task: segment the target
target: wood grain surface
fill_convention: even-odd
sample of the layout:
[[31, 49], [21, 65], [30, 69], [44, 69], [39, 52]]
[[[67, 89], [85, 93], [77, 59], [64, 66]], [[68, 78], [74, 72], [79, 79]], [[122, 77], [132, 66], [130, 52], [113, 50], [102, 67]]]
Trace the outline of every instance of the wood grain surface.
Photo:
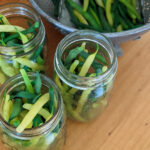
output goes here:
[[[124, 55], [118, 58], [118, 64], [119, 64], [115, 83], [112, 95], [110, 104], [104, 112], [99, 118], [92, 122], [83, 124], [68, 119], [67, 124], [67, 138], [65, 146], [63, 150], [150, 150], [150, 32], [148, 32], [140, 39], [136, 41], [132, 41], [122, 44], [122, 47], [124, 51]], [[43, 19], [44, 24], [46, 28], [48, 44], [49, 48], [49, 59], [50, 69], [53, 69], [53, 57], [56, 47], [58, 43], [63, 37], [53, 26]], [[14, 2], [20, 2], [29, 4], [29, 2], [25, 0], [0, 0], [0, 5], [5, 3]], [[0, 143], [0, 150], [5, 150], [5, 149]], [[52, 74], [49, 75], [52, 76]]]

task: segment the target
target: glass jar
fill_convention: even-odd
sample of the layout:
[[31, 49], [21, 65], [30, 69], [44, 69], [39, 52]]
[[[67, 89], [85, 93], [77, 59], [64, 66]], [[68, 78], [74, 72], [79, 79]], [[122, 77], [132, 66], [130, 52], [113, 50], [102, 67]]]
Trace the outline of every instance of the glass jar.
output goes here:
[[[86, 122], [91, 120], [95, 118], [101, 114], [108, 104], [108, 102], [112, 88], [114, 79], [117, 69], [117, 57], [114, 50], [112, 43], [105, 37], [101, 34], [97, 32], [93, 31], [85, 30], [81, 30], [75, 32], [68, 35], [63, 39], [61, 41], [58, 45], [58, 46], [56, 50], [54, 61], [54, 70], [55, 68], [54, 76], [54, 80], [58, 87], [60, 88], [61, 92], [66, 108], [68, 116], [74, 119], [82, 122]], [[86, 42], [86, 47], [88, 47], [91, 49], [96, 49], [96, 47], [97, 43], [100, 47], [99, 53], [103, 54], [104, 57], [105, 55], [105, 59], [109, 61], [109, 65], [108, 70], [98, 76], [90, 77], [79, 76], [68, 71], [64, 65], [62, 60], [62, 56], [65, 60], [64, 56], [66, 51], [69, 51], [70, 48], [73, 48], [82, 44], [84, 42]], [[66, 87], [67, 84], [67, 89]]]
[[[40, 75], [43, 87], [49, 88], [53, 88], [55, 97], [56, 97], [57, 105], [56, 110], [53, 116], [50, 120], [36, 128], [25, 129], [22, 133], [17, 133], [15, 128], [6, 122], [3, 118], [2, 112], [4, 104], [4, 94], [8, 94], [12, 91], [20, 88], [24, 85], [24, 81], [21, 75], [19, 74], [9, 79], [1, 86], [0, 91], [0, 140], [3, 145], [6, 149], [7, 150], [60, 150], [63, 148], [65, 140], [65, 121], [66, 119], [63, 105], [63, 101], [60, 94], [58, 89], [54, 82], [44, 75]], [[27, 74], [29, 75], [28, 76], [32, 83], [36, 78], [36, 74], [31, 72]]]
[[[1, 14], [6, 17], [10, 24], [13, 25], [19, 26], [24, 30], [28, 28], [31, 28], [31, 26], [34, 26], [35, 30], [34, 32], [27, 34], [28, 38], [29, 41], [24, 44], [22, 44], [16, 45], [11, 42], [15, 39], [11, 38], [6, 38], [5, 41], [7, 41], [7, 45], [3, 46], [1, 44], [0, 49], [0, 84], [4, 83], [4, 81], [13, 76], [19, 73], [19, 69], [22, 68], [29, 72], [29, 71], [33, 72], [36, 71], [45, 72], [46, 70], [44, 60], [47, 60], [47, 46], [45, 40], [45, 29], [43, 24], [38, 14], [30, 7], [24, 4], [18, 3], [8, 3], [10, 4], [1, 5], [0, 8], [0, 14]], [[19, 38], [20, 34], [16, 32], [17, 33]], [[34, 37], [32, 37], [33, 35], [34, 33]], [[23, 33], [25, 32], [20, 31]]]

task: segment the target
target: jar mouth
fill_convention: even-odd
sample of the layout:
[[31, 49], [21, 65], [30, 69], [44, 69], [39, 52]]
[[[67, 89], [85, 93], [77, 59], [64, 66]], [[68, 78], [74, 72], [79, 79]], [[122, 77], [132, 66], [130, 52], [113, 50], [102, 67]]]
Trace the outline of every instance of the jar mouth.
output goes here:
[[[2, 14], [7, 17], [8, 16], [16, 15], [20, 15], [22, 17], [27, 17], [33, 21], [34, 23], [37, 22], [39, 23], [39, 26], [38, 31], [34, 37], [26, 43], [25, 44], [21, 44], [18, 48], [18, 46], [0, 46], [0, 55], [6, 57], [14, 57], [12, 56], [18, 57], [26, 55], [33, 52], [34, 51], [43, 43], [45, 36], [45, 29], [40, 17], [33, 8], [25, 4], [21, 3], [8, 3], [10, 4], [5, 4], [0, 6], [0, 14]], [[18, 52], [18, 54], [17, 55], [13, 54], [13, 52]], [[24, 50], [24, 49], [29, 49], [26, 53]], [[8, 54], [6, 53], [11, 52]], [[22, 52], [23, 53], [19, 53], [20, 52]], [[12, 52], [12, 55], [11, 53]]]
[[[61, 80], [73, 87], [82, 89], [84, 90], [90, 87], [90, 88], [94, 88], [98, 86], [102, 83], [106, 83], [105, 82], [111, 74], [112, 74], [112, 78], [114, 77], [117, 70], [117, 57], [113, 47], [113, 45], [109, 39], [102, 34], [99, 33], [95, 31], [87, 30], [80, 30], [73, 33], [68, 34], [66, 37], [61, 40], [57, 47], [54, 60], [54, 67], [56, 72]], [[79, 76], [70, 72], [67, 70], [62, 61], [62, 56], [68, 45], [72, 45], [69, 43], [74, 43], [74, 41], [71, 41], [71, 38], [75, 38], [78, 37], [78, 41], [82, 40], [83, 41], [91, 41], [96, 43], [103, 47], [106, 51], [109, 55], [109, 53], [107, 50], [108, 48], [111, 53], [109, 56], [111, 63], [109, 66], [108, 70], [103, 73], [100, 75], [93, 77], [87, 77]], [[113, 72], [113, 75], [112, 73]]]
[[[2, 128], [5, 128], [5, 131], [9, 133], [8, 134], [12, 135], [12, 136], [20, 139], [24, 139], [41, 135], [41, 134], [45, 134], [49, 131], [54, 129], [58, 123], [62, 114], [63, 106], [62, 98], [59, 92], [59, 90], [55, 84], [51, 79], [44, 75], [40, 74], [41, 80], [45, 82], [43, 83], [48, 85], [46, 85], [49, 89], [50, 87], [54, 89], [54, 93], [56, 97], [57, 103], [57, 107], [56, 111], [53, 116], [52, 118], [42, 125], [41, 126], [29, 129], [25, 129], [22, 133], [18, 133], [16, 132], [16, 128], [12, 126], [5, 121], [2, 116], [3, 103], [3, 99], [2, 97], [6, 89], [8, 88], [8, 92], [7, 90], [8, 93], [14, 88], [20, 85], [20, 84], [14, 83], [19, 80], [21, 82], [19, 83], [24, 83], [23, 79], [21, 75], [22, 74], [19, 74], [7, 80], [0, 88], [0, 94], [1, 98], [0, 105], [0, 116], [1, 124]], [[29, 79], [33, 79], [34, 80], [36, 76], [36, 73], [30, 72], [28, 74]], [[12, 85], [10, 84], [17, 85], [15, 86], [11, 86]], [[7, 87], [9, 87], [10, 86], [10, 88]]]

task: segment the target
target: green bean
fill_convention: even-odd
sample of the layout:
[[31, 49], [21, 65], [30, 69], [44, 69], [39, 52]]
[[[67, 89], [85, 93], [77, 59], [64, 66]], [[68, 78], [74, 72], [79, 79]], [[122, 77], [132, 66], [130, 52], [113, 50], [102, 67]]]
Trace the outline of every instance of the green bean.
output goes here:
[[46, 70], [45, 69], [44, 65], [37, 64], [37, 63], [32, 61], [25, 57], [21, 57], [19, 58], [20, 57], [13, 59], [18, 62], [20, 64], [24, 66], [26, 66], [30, 68], [31, 69], [33, 70], [31, 71], [38, 71], [36, 70], [42, 71]]
[[127, 15], [127, 10], [125, 6], [121, 3], [119, 1], [118, 10], [120, 15], [125, 19], [127, 18], [126, 13]]
[[106, 5], [106, 1], [108, 0], [102, 0], [104, 5], [105, 7]]
[[119, 18], [119, 16], [118, 9], [117, 8], [114, 12], [114, 21], [115, 19], [114, 24], [114, 25], [115, 30], [120, 23]]
[[3, 31], [1, 34], [0, 32], [1, 42], [3, 46], [6, 46], [5, 41], [4, 43], [5, 33]]
[[134, 25], [134, 28], [137, 28], [142, 26], [144, 24], [137, 24], [139, 25]]
[[[32, 69], [25, 65], [23, 68], [26, 72], [31, 72], [32, 70]], [[17, 61], [16, 62], [19, 64]], [[22, 66], [23, 66], [23, 65], [22, 64]]]
[[112, 8], [112, 12], [113, 12], [117, 9], [119, 1], [117, 0], [113, 0]]
[[[35, 31], [35, 29], [39, 28], [39, 22], [35, 22], [32, 26], [25, 30], [24, 30], [20, 32], [24, 34], [27, 35], [25, 34], [31, 33]], [[11, 40], [19, 37], [19, 34], [17, 33], [13, 34], [11, 34], [11, 35], [4, 39], [5, 44], [6, 43]]]
[[65, 4], [68, 11], [71, 17], [71, 21], [73, 22], [76, 27], [82, 29], [82, 28], [86, 29], [84, 28], [88, 29], [97, 30], [95, 31], [103, 32], [102, 29], [98, 28], [96, 29], [89, 25], [84, 24], [79, 22], [75, 15], [74, 16], [73, 10], [70, 6], [66, 0], [65, 0]]
[[26, 35], [25, 35], [19, 31], [17, 31], [19, 35], [22, 42], [22, 44], [24, 44], [28, 42], [29, 41]]
[[[41, 108], [39, 112], [37, 113], [40, 115], [45, 119], [45, 122], [49, 120], [50, 119], [52, 119], [50, 118], [54, 115], [50, 113], [47, 107], [45, 110], [45, 108]], [[34, 109], [32, 108], [34, 105], [35, 104], [31, 105], [33, 104], [27, 104], [27, 103], [23, 105], [23, 108], [30, 110]], [[37, 100], [36, 104], [38, 102]], [[28, 108], [27, 109], [27, 107], [28, 107]]]
[[94, 60], [98, 51], [97, 49], [96, 52], [88, 56], [86, 60], [85, 61], [85, 62], [82, 67], [80, 72], [79, 72], [78, 76], [85, 76], [86, 75]]
[[99, 17], [101, 21], [103, 29], [107, 32], [107, 31], [110, 32], [111, 32], [111, 27], [108, 23], [106, 19], [105, 20], [104, 9], [101, 7], [99, 7], [98, 10]]
[[113, 0], [107, 0], [106, 3], [106, 7], [105, 5], [106, 11], [106, 15], [108, 22], [110, 25], [111, 26], [113, 26], [113, 20], [111, 12], [111, 6], [113, 2]]
[[127, 11], [129, 15], [132, 19], [136, 19], [135, 13], [134, 15], [128, 8]]
[[91, 7], [89, 7], [89, 10], [91, 14], [95, 19], [98, 24], [99, 24], [100, 27], [101, 25], [101, 23], [97, 15]]
[[77, 47], [69, 51], [69, 53], [65, 60], [64, 64], [66, 65], [71, 63], [74, 58], [83, 51], [83, 48], [81, 47]]
[[64, 89], [60, 80], [58, 76], [56, 75], [54, 79], [55, 82], [59, 88], [60, 89], [62, 90], [60, 91], [64, 91]]
[[83, 108], [83, 107], [87, 101], [90, 94], [93, 89], [90, 88], [90, 89], [83, 91], [81, 96], [78, 102], [77, 107], [75, 111], [78, 115], [79, 114], [82, 112]]
[[130, 21], [126, 15], [126, 11], [123, 5], [119, 4], [118, 7], [119, 12], [120, 14], [126, 22], [130, 29], [131, 27], [131, 29], [134, 28], [134, 26], [131, 21]]
[[21, 91], [16, 94], [11, 96], [11, 99], [15, 98], [19, 98], [32, 99], [35, 97], [35, 94], [31, 94], [30, 92], [26, 91]]
[[35, 84], [35, 88], [36, 94], [40, 94], [41, 92], [42, 83], [41, 80], [39, 72], [36, 72], [36, 77]]
[[20, 120], [16, 120], [11, 124], [15, 127], [18, 127], [19, 123], [20, 125]]
[[0, 71], [0, 84], [3, 84], [5, 82], [6, 78], [4, 74]]
[[21, 48], [24, 47], [20, 44], [16, 44], [19, 42], [17, 39], [13, 39], [7, 42], [7, 46], [11, 47], [12, 46], [16, 46]]
[[33, 120], [33, 127], [37, 127], [40, 126], [41, 123], [43, 123], [41, 116], [37, 114]]
[[3, 23], [3, 24], [8, 25], [10, 24], [6, 17], [4, 15], [0, 14], [0, 17]]
[[23, 119], [20, 124], [16, 129], [17, 132], [19, 133], [23, 132], [25, 128], [29, 125], [31, 121], [33, 121], [34, 118], [45, 104], [48, 102], [49, 98], [49, 93], [46, 93], [44, 94], [39, 98], [35, 104], [34, 103], [30, 110]]
[[15, 75], [16, 75], [17, 71], [17, 70], [10, 65], [6, 63], [4, 59], [1, 57], [0, 58], [0, 67], [3, 72], [6, 76], [11, 77]]
[[102, 71], [103, 73], [107, 71], [108, 69], [108, 67], [107, 66], [103, 66], [102, 69]]
[[33, 101], [26, 101], [29, 103], [33, 104], [38, 100], [41, 95], [42, 94], [39, 94], [35, 96], [32, 100]]
[[79, 60], [74, 60], [74, 61], [71, 65], [69, 71], [69, 72], [74, 73], [74, 72], [76, 68], [80, 63]]
[[19, 63], [14, 60], [13, 61], [13, 67], [18, 70], [19, 70], [20, 65], [19, 64]]
[[17, 32], [17, 29], [19, 31], [23, 31], [25, 29], [19, 26], [11, 25], [0, 25], [0, 32]]
[[71, 17], [71, 21], [76, 25], [76, 23], [78, 27], [78, 22], [79, 22], [77, 18], [75, 16], [72, 8], [69, 3], [65, 0], [65, 5]]
[[89, 4], [89, 0], [84, 0], [83, 3], [83, 11], [85, 11], [86, 12], [88, 8]]
[[99, 28], [100, 29], [96, 29], [89, 25], [84, 24], [77, 21], [73, 19], [72, 20], [72, 21], [76, 26], [78, 29], [84, 29], [95, 30], [101, 32], [105, 32], [103, 30]]
[[[132, 13], [130, 9], [127, 9], [125, 5], [121, 3], [120, 6], [122, 9], [121, 8], [122, 14], [125, 13], [131, 18], [135, 20], [136, 23], [136, 16]], [[130, 3], [130, 0], [127, 1]], [[127, 18], [127, 17], [126, 16], [126, 18]]]
[[39, 65], [44, 65], [44, 60], [40, 55], [36, 58], [38, 59], [36, 60]]
[[83, 11], [81, 7], [77, 4], [71, 0], [66, 0], [70, 5], [84, 16], [88, 21], [95, 29], [99, 29], [100, 27], [92, 16], [88, 13]]
[[136, 8], [136, 0], [131, 0], [132, 5]]
[[10, 124], [11, 125], [15, 127], [17, 127], [20, 123], [19, 117], [16, 117], [9, 122]]
[[79, 114], [75, 112], [72, 106], [71, 101], [73, 99], [73, 95], [68, 93], [63, 93], [64, 95], [63, 94], [64, 100], [64, 102], [66, 106], [67, 111], [75, 118], [79, 120], [80, 121], [84, 121], [83, 117]]
[[[100, 65], [95, 59], [92, 64], [92, 66], [96, 71], [98, 67], [100, 70], [102, 67], [101, 63]], [[85, 59], [88, 59], [86, 58], [90, 55], [89, 54], [83, 51], [84, 52], [79, 53], [81, 54], [79, 55]]]
[[32, 94], [34, 94], [34, 90], [32, 86], [31, 81], [29, 79], [27, 74], [24, 69], [20, 69], [20, 73], [21, 73], [25, 83], [27, 90]]
[[9, 121], [11, 110], [12, 105], [12, 101], [10, 99], [10, 95], [6, 94], [5, 90], [4, 92], [4, 97], [3, 95], [4, 99], [4, 103], [3, 110], [2, 114], [3, 112], [3, 117], [5, 121]]
[[[98, 48], [95, 53], [94, 51], [94, 53], [89, 55], [85, 61], [82, 67], [81, 68], [80, 73], [79, 71], [78, 76], [86, 76], [91, 66], [94, 61], [96, 55], [98, 51]], [[74, 94], [78, 91], [77, 89], [73, 88], [70, 90], [69, 89], [69, 93]]]
[[130, 29], [136, 28], [135, 27], [134, 25], [127, 17], [126, 22]]
[[82, 67], [84, 63], [84, 61], [80, 61], [80, 64], [79, 62], [78, 67]]
[[123, 29], [121, 24], [119, 25], [118, 25], [116, 30], [118, 31], [116, 32], [121, 32]]
[[[32, 25], [33, 24], [29, 21], [27, 21], [28, 27], [31, 27]], [[34, 29], [33, 34], [36, 35], [36, 31]]]
[[[65, 4], [68, 10], [71, 17], [71, 20], [78, 29], [90, 29], [105, 33], [108, 32], [116, 32], [119, 26], [119, 31], [121, 31], [123, 29], [128, 30], [126, 29], [132, 29], [139, 26], [136, 26], [136, 24], [141, 24], [143, 23], [143, 19], [142, 21], [141, 17], [136, 10], [136, 4], [135, 0], [91, 0], [87, 0], [88, 2], [88, 11], [86, 12], [81, 9], [82, 7], [81, 8], [78, 4], [71, 0], [65, 0]], [[79, 17], [76, 17], [72, 12], [74, 8], [84, 19], [85, 17], [84, 22], [79, 22]], [[87, 1], [80, 0], [82, 6], [85, 7], [84, 4], [85, 6], [84, 2]], [[95, 26], [93, 25], [94, 23], [95, 21], [97, 25]], [[119, 15], [121, 15], [121, 19], [119, 19]], [[94, 20], [90, 19], [93, 15], [93, 19]], [[121, 7], [121, 12], [120, 9], [120, 5]], [[93, 23], [93, 24], [91, 23], [92, 21]], [[84, 14], [87, 13], [89, 14]], [[89, 21], [92, 20], [91, 22]], [[99, 24], [99, 29], [98, 27]], [[121, 22], [121, 26], [120, 24]]]
[[90, 6], [97, 15], [97, 7], [95, 2], [94, 1], [96, 0], [92, 0], [88, 1], [90, 2], [89, 8]]
[[102, 0], [95, 0], [97, 4], [98, 5], [103, 8], [105, 8], [105, 7]]
[[124, 0], [118, 0], [123, 4], [134, 14], [135, 14], [135, 15], [139, 21], [141, 21], [141, 17], [140, 16], [137, 12], [136, 10], [128, 1]]
[[108, 64], [103, 56], [99, 54], [97, 54], [95, 58], [101, 62], [106, 65]]
[[49, 102], [49, 110], [51, 114], [54, 114], [55, 110], [54, 103], [54, 92], [52, 88], [49, 88], [50, 101]]
[[120, 15], [119, 18], [120, 23], [125, 30], [126, 28], [126, 30], [130, 28], [128, 26], [122, 17]]
[[22, 110], [22, 100], [18, 98], [16, 100], [15, 98], [13, 105], [11, 114], [9, 120], [11, 120], [19, 115]]
[[120, 22], [119, 23], [118, 14], [119, 16], [118, 11], [118, 0], [114, 0], [112, 4], [111, 11], [112, 17], [114, 21], [113, 22], [112, 32], [116, 32], [116, 29]]
[[6, 45], [3, 40], [0, 40], [0, 44], [3, 46], [7, 46]]
[[2, 19], [4, 17], [0, 16], [0, 23], [3, 24]]
[[73, 10], [74, 14], [78, 19], [81, 23], [88, 25], [88, 23], [84, 17], [76, 10]]

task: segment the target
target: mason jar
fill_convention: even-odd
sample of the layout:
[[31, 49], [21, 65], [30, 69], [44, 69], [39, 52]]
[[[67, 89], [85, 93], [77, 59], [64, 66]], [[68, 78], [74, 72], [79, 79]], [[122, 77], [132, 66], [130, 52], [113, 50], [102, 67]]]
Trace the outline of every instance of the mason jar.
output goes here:
[[[21, 133], [16, 132], [16, 128], [7, 123], [3, 117], [3, 112], [2, 112], [4, 104], [4, 94], [8, 94], [17, 89], [21, 89], [24, 84], [25, 84], [22, 76], [20, 74], [8, 79], [0, 88], [0, 140], [1, 146], [5, 148], [7, 150], [60, 150], [63, 148], [65, 140], [65, 121], [66, 119], [63, 105], [63, 101], [60, 94], [59, 90], [53, 81], [46, 76], [41, 74], [40, 77], [41, 77], [42, 85], [42, 91], [51, 88], [53, 88], [54, 94], [56, 98], [56, 103], [57, 105], [56, 110], [52, 118], [38, 127], [34, 127], [27, 129], [26, 129]], [[36, 78], [36, 73], [30, 73], [32, 72], [28, 73], [28, 76], [32, 83]]]
[[[0, 85], [10, 77], [11, 77], [19, 73], [19, 69], [23, 68], [28, 72], [41, 71], [39, 72], [45, 73], [46, 71], [46, 66], [45, 68], [47, 57], [47, 46], [45, 40], [45, 29], [40, 17], [32, 8], [24, 4], [18, 3], [8, 3], [10, 4], [1, 5], [0, 8], [0, 14], [1, 14], [6, 17], [9, 23], [6, 21], [6, 24], [11, 25], [19, 26], [23, 30], [19, 32], [23, 32], [25, 36], [25, 30], [28, 30], [29, 34], [26, 34], [28, 37], [28, 41], [25, 43], [20, 44], [12, 43], [15, 41], [12, 35], [17, 34], [19, 39], [20, 34], [16, 31], [14, 34], [10, 33], [10, 35], [4, 38], [3, 42], [8, 42], [3, 45], [1, 43], [0, 48]], [[17, 30], [14, 26], [14, 30]], [[30, 30], [34, 28], [34, 31]], [[3, 29], [6, 30], [6, 28]], [[29, 32], [32, 31], [32, 33]]]
[[[117, 69], [117, 57], [115, 53], [114, 48], [112, 44], [106, 37], [99, 33], [94, 31], [85, 30], [81, 30], [75, 32], [68, 35], [63, 39], [60, 42], [57, 47], [54, 60], [54, 70], [55, 68], [54, 76], [54, 80], [60, 90], [66, 107], [67, 113], [67, 115], [71, 118], [82, 122], [86, 122], [92, 120], [97, 117], [101, 114], [108, 104], [113, 85], [113, 84]], [[108, 69], [104, 72], [95, 76], [80, 76], [72, 73], [65, 68], [64, 63], [63, 63], [66, 57], [66, 52], [78, 46], [78, 47], [83, 44], [81, 43], [86, 43], [86, 49], [90, 49], [92, 53], [95, 52], [97, 43], [101, 49], [97, 52], [105, 57], [104, 58], [107, 60], [108, 64], [109, 62]]]

